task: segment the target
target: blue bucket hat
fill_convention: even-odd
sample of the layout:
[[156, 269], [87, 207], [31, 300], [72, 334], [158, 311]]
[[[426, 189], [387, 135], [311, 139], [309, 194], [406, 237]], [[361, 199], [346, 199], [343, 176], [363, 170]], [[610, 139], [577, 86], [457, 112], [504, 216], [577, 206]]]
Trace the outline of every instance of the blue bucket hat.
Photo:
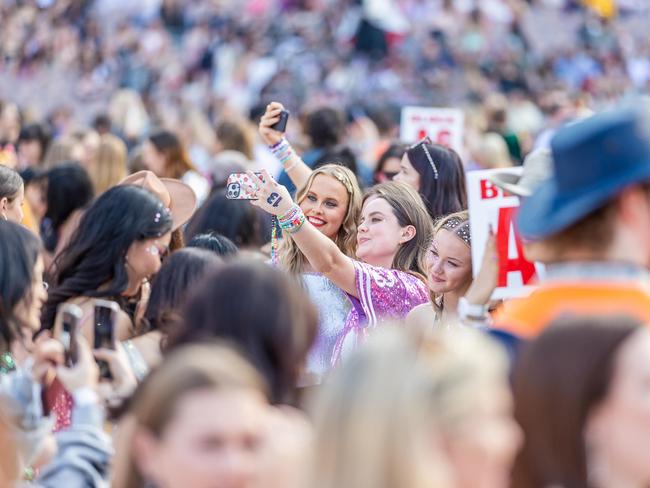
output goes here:
[[554, 177], [541, 185], [529, 198], [523, 200], [517, 220], [519, 231], [524, 238], [532, 240], [542, 239], [564, 230], [610, 201], [626, 187], [636, 183], [650, 182], [650, 114], [646, 103], [640, 103], [636, 106], [604, 112], [559, 130], [551, 141]]

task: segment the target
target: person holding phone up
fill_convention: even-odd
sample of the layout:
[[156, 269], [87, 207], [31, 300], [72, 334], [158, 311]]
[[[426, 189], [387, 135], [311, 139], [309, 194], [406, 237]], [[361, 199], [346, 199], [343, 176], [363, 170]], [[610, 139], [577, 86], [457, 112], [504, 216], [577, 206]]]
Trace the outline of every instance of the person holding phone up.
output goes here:
[[[274, 102], [268, 105], [259, 127], [261, 137], [272, 149], [297, 187], [296, 200], [308, 221], [322, 234], [331, 240], [343, 254], [351, 258], [355, 256], [357, 223], [361, 208], [362, 193], [355, 176], [350, 170], [333, 161], [314, 170], [308, 167], [293, 150], [283, 135], [288, 113], [280, 103]], [[306, 383], [317, 383], [330, 370], [334, 346], [343, 329], [351, 304], [343, 290], [326, 276], [314, 268], [294, 240], [288, 237], [283, 239], [278, 251], [279, 265], [293, 274], [299, 275], [313, 303], [317, 306], [319, 313], [319, 325], [316, 341], [308, 356]]]
[[353, 305], [346, 319], [343, 329], [337, 336], [332, 355], [332, 364], [338, 363], [341, 358], [357, 348], [367, 335], [368, 329], [390, 318], [403, 319], [413, 307], [428, 301], [427, 288], [424, 281], [426, 252], [432, 235], [433, 225], [421, 198], [413, 189], [402, 183], [393, 182], [377, 185], [366, 194], [358, 222], [356, 260], [343, 253], [332, 240], [323, 235], [306, 217], [301, 207], [293, 202], [286, 188], [274, 181], [267, 171], [263, 171], [263, 178], [249, 171], [257, 199], [250, 202], [276, 216], [283, 231], [287, 233], [307, 259], [314, 270], [321, 273], [346, 292]]
[[[82, 338], [74, 347], [78, 364], [71, 370], [63, 366], [66, 352], [62, 344], [52, 338], [50, 332], [46, 331], [33, 338], [40, 327], [41, 308], [47, 299], [46, 285], [43, 281], [43, 262], [40, 242], [29, 230], [12, 222], [0, 220], [0, 451], [0, 479], [0, 486], [14, 486], [14, 482], [33, 474], [35, 469], [49, 464], [50, 480], [42, 486], [80, 486], [56, 483], [63, 480], [73, 480], [79, 478], [61, 478], [62, 468], [50, 462], [56, 449], [52, 434], [52, 422], [45, 414], [41, 393], [56, 374], [74, 397], [77, 414], [71, 415], [79, 427], [98, 442], [83, 454], [75, 448], [79, 435], [67, 433], [59, 440], [59, 459], [69, 456], [89, 456], [100, 465], [107, 462], [109, 453], [107, 441], [100, 434], [101, 424], [98, 420], [97, 399], [91, 394], [77, 394], [81, 387], [95, 388], [97, 368], [87, 345]], [[128, 395], [135, 384], [127, 369], [119, 366], [124, 363], [115, 351], [96, 351], [97, 358], [107, 360], [116, 380], [102, 385], [103, 394], [111, 397]]]
[[[98, 350], [93, 353], [84, 337], [75, 338], [76, 362], [69, 367], [65, 365], [62, 344], [48, 337], [37, 341], [34, 364], [47, 364], [47, 368], [56, 370], [57, 377], [74, 398], [71, 426], [55, 435], [56, 453], [52, 459], [44, 460], [42, 467], [30, 486], [46, 488], [65, 486], [108, 486], [108, 472], [113, 452], [111, 438], [103, 431], [104, 415], [103, 405], [128, 383], [131, 392], [135, 387], [136, 382], [124, 360], [114, 351]], [[21, 395], [12, 396], [6, 392], [0, 398], [0, 409], [3, 413], [0, 423], [0, 445], [3, 453], [0, 472], [0, 486], [15, 486], [19, 484], [25, 470], [25, 442], [11, 442], [16, 439], [29, 439], [31, 432], [24, 430], [25, 425], [15, 423], [3, 414], [12, 408], [21, 407]], [[110, 382], [99, 381], [99, 369], [96, 360], [99, 356], [106, 360], [114, 379]], [[43, 370], [34, 368], [32, 375], [22, 378], [23, 383], [38, 391], [38, 372]], [[33, 411], [33, 422], [37, 422], [50, 432], [51, 423], [48, 418]], [[27, 412], [30, 405], [23, 405]]]

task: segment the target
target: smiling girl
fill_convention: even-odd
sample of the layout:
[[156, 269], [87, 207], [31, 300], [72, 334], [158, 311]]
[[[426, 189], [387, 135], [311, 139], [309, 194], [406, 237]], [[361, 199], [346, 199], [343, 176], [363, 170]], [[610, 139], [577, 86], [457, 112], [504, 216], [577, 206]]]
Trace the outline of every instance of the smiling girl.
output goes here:
[[437, 324], [448, 324], [456, 320], [459, 300], [467, 293], [472, 281], [471, 240], [469, 222], [469, 215], [467, 211], [463, 211], [446, 216], [437, 223], [427, 257], [427, 269], [428, 285], [432, 301], [414, 308], [408, 315], [407, 320], [409, 324], [419, 323], [424, 325]]
[[[271, 103], [260, 121], [260, 133], [265, 142], [279, 154], [277, 148], [284, 144], [287, 149], [284, 159], [280, 157], [288, 174], [298, 189], [296, 193], [296, 201], [308, 222], [322, 234], [336, 244], [341, 253], [352, 258], [355, 254], [356, 244], [357, 222], [361, 207], [361, 192], [354, 174], [348, 169], [337, 164], [326, 164], [313, 171], [292, 150], [281, 133], [271, 128], [278, 120], [283, 107], [278, 103]], [[344, 292], [326, 276], [314, 269], [295, 241], [290, 238], [284, 238], [279, 251], [280, 265], [294, 274], [299, 274], [311, 301], [317, 306], [319, 313], [319, 324], [317, 337], [307, 360], [307, 372], [310, 377], [309, 381], [318, 381], [330, 368], [333, 350], [337, 339], [343, 329], [351, 304]]]
[[357, 231], [357, 261], [344, 254], [333, 241], [322, 234], [308, 221], [302, 208], [293, 202], [286, 188], [274, 181], [267, 172], [263, 172], [263, 180], [250, 171], [249, 175], [255, 183], [258, 198], [253, 204], [277, 216], [281, 227], [297, 245], [316, 271], [320, 272], [349, 295], [353, 305], [342, 330], [337, 338], [332, 359], [333, 365], [358, 346], [367, 334], [368, 328], [375, 326], [387, 318], [404, 318], [412, 308], [427, 301], [427, 291], [424, 282], [426, 248], [432, 233], [432, 223], [422, 201], [415, 191], [406, 185], [392, 182], [375, 186], [365, 196]]

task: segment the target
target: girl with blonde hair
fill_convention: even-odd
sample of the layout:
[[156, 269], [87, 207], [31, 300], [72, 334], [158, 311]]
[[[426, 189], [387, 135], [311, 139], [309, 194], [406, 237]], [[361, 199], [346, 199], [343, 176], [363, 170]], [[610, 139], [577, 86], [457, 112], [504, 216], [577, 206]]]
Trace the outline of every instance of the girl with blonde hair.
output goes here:
[[282, 411], [269, 406], [267, 387], [258, 372], [234, 350], [218, 343], [188, 346], [172, 353], [145, 379], [131, 400], [129, 413], [120, 426], [113, 486], [117, 488], [140, 488], [146, 486], [163, 486], [170, 488], [218, 486], [261, 486], [294, 488], [299, 467], [288, 463], [286, 455], [304, 465], [303, 456], [308, 452], [309, 444], [301, 439], [309, 437], [301, 434], [301, 415], [294, 411]]
[[101, 136], [100, 141], [95, 158], [89, 172], [95, 191], [96, 196], [100, 195], [110, 188], [116, 185], [127, 176], [127, 148], [124, 142], [117, 137], [111, 134], [106, 134]]
[[495, 344], [473, 331], [467, 331], [461, 336], [445, 334], [426, 336], [394, 327], [386, 327], [376, 334], [333, 375], [329, 384], [320, 391], [312, 408], [316, 434], [315, 449], [309, 487], [317, 488], [506, 488], [511, 464], [521, 439], [520, 432], [511, 416], [512, 402], [507, 382], [507, 359]]
[[[326, 164], [313, 171], [291, 150], [290, 161], [284, 161], [288, 173], [297, 188], [296, 201], [310, 223], [324, 235], [331, 240], [344, 255], [351, 257], [355, 256], [356, 244], [357, 221], [361, 208], [362, 193], [354, 173], [348, 169], [338, 164]], [[324, 274], [315, 269], [293, 239], [287, 236], [283, 240], [278, 253], [280, 266], [294, 274], [299, 275], [312, 301], [319, 309], [319, 325], [317, 338], [307, 360], [308, 381], [317, 381], [331, 368], [332, 356], [337, 337], [341, 334], [347, 316], [351, 308], [351, 304], [344, 292]], [[270, 104], [260, 123], [260, 133], [264, 141], [271, 146], [285, 141], [282, 133], [271, 128], [275, 121], [278, 104]]]
[[470, 232], [469, 214], [466, 210], [442, 217], [436, 224], [426, 260], [427, 279], [430, 295], [430, 302], [415, 307], [409, 314], [406, 321], [410, 324], [418, 323], [429, 326], [443, 324], [448, 325], [458, 320], [457, 312], [460, 300], [464, 297], [472, 283], [471, 237]]

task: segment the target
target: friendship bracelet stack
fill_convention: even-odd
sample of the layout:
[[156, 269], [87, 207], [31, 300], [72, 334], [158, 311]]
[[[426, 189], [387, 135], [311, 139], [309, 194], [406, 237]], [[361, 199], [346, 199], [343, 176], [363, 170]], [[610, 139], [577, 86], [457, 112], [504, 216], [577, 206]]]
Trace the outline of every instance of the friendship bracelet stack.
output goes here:
[[[274, 155], [280, 162], [283, 166], [294, 156], [294, 152], [292, 147], [286, 139], [282, 137], [282, 140], [276, 144], [269, 147]], [[289, 168], [285, 168], [286, 172], [294, 166], [292, 164]]]
[[305, 216], [303, 212], [300, 207], [295, 203], [285, 214], [278, 216], [278, 222], [279, 226], [282, 230], [287, 232], [291, 234], [297, 232], [301, 228], [305, 221]]
[[278, 227], [283, 231], [285, 231], [290, 234], [297, 232], [303, 225], [306, 219], [303, 212], [297, 204], [294, 204], [285, 214], [278, 216], [273, 216], [271, 224], [271, 263], [276, 267], [278, 263]]

